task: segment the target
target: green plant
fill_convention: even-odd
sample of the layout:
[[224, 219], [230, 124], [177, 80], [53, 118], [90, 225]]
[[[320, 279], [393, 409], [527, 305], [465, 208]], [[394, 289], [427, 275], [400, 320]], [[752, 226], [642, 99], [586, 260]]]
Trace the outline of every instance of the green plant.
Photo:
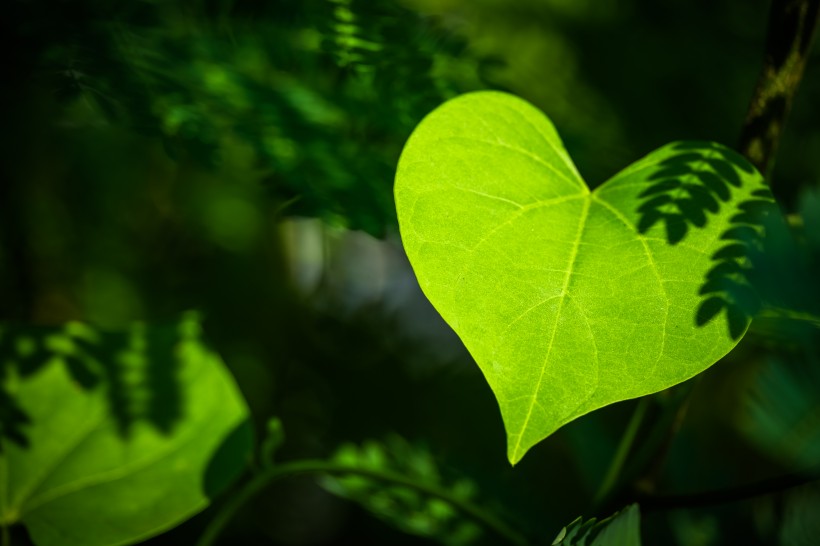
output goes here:
[[[480, 366], [498, 400], [507, 430], [509, 460], [515, 465], [528, 449], [570, 420], [610, 403], [657, 392], [679, 383], [706, 369], [729, 351], [745, 331], [758, 306], [745, 275], [747, 247], [762, 239], [763, 211], [774, 204], [760, 174], [740, 155], [715, 143], [675, 142], [645, 156], [591, 192], [576, 170], [549, 120], [523, 101], [499, 93], [475, 93], [448, 102], [424, 120], [406, 145], [397, 173], [396, 198], [404, 245], [425, 293], [460, 336]], [[724, 310], [728, 325], [714, 320]], [[741, 285], [753, 296], [737, 297]]]
[[658, 4], [649, 0], [405, 0], [172, 0], [168, 1], [15, 0], [10, 4], [2, 109], [3, 182], [0, 186], [0, 524], [2, 546], [40, 544], [391, 544], [720, 545], [811, 544], [816, 532], [819, 437], [820, 200], [816, 189], [820, 112], [811, 100], [820, 90], [813, 39], [820, 1], [772, 0], [763, 69], [744, 113], [763, 46], [764, 14], [759, 3], [737, 0]]

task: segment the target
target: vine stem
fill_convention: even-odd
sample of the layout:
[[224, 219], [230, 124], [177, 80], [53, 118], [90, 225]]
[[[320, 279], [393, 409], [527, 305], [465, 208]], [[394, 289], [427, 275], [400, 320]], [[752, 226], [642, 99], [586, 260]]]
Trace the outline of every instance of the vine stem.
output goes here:
[[731, 488], [687, 494], [669, 495], [646, 495], [638, 499], [642, 512], [688, 508], [692, 508], [729, 503], [771, 494], [794, 488], [815, 481], [820, 473], [820, 464], [812, 468], [799, 472], [771, 478], [748, 484], [739, 485]]
[[626, 462], [628, 456], [633, 448], [637, 434], [646, 415], [649, 404], [649, 399], [645, 397], [639, 400], [636, 406], [625, 431], [621, 437], [620, 441], [609, 467], [601, 484], [594, 498], [594, 504], [599, 505], [610, 495], [616, 484]]
[[238, 510], [257, 494], [277, 481], [301, 475], [355, 475], [409, 488], [430, 496], [443, 500], [510, 543], [519, 546], [525, 546], [530, 543], [525, 537], [514, 530], [493, 514], [470, 502], [457, 497], [447, 490], [426, 484], [394, 473], [318, 460], [300, 460], [272, 467], [259, 473], [225, 503], [220, 511], [210, 522], [197, 542], [197, 546], [212, 546]]

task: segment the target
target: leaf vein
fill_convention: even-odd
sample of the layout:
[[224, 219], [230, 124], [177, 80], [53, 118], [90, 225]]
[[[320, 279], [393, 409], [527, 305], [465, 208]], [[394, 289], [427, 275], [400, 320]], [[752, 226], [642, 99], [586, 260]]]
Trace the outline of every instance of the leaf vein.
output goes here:
[[567, 299], [566, 294], [580, 247], [580, 243], [589, 213], [591, 200], [584, 199], [584, 207], [580, 215], [580, 219], [577, 232], [575, 244], [570, 255], [569, 264], [562, 286], [559, 304], [555, 314], [555, 318], [550, 339], [546, 353], [541, 366], [541, 372], [532, 396], [531, 401], [513, 452], [516, 459], [519, 452], [523, 436], [532, 415], [533, 408], [537, 402], [539, 393], [542, 386], [547, 365], [554, 343], [560, 317], [563, 310], [564, 303]]

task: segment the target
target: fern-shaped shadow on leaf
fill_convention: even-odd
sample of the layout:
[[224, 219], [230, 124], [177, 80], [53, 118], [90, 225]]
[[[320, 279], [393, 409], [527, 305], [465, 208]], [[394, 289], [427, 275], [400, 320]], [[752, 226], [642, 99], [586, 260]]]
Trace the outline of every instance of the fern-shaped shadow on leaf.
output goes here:
[[702, 229], [706, 225], [709, 213], [717, 213], [723, 204], [730, 199], [733, 187], [741, 187], [742, 181], [739, 172], [753, 173], [752, 168], [741, 156], [729, 149], [713, 143], [699, 142], [679, 142], [673, 149], [682, 152], [661, 162], [660, 169], [649, 178], [653, 183], [638, 196], [643, 200], [638, 209], [640, 216], [638, 227], [639, 233], [644, 233], [660, 222], [664, 223], [668, 242], [676, 245], [686, 237], [691, 225]]
[[177, 376], [180, 365], [180, 346], [184, 343], [201, 343], [199, 319], [192, 313], [174, 323], [152, 327], [138, 322], [122, 332], [103, 332], [81, 323], [69, 323], [62, 327], [35, 327], [9, 323], [0, 327], [0, 440], [7, 439], [22, 447], [29, 447], [25, 429], [31, 420], [20, 405], [11, 386], [15, 378], [22, 380], [35, 374], [47, 364], [58, 358], [78, 386], [84, 389], [104, 389], [112, 416], [121, 435], [127, 438], [135, 422], [146, 421], [163, 434], [170, 434], [182, 414], [182, 394]]
[[753, 192], [750, 198], [738, 204], [736, 213], [730, 218], [730, 226], [720, 237], [727, 243], [712, 256], [714, 264], [708, 273], [699, 292], [703, 299], [696, 314], [696, 325], [703, 325], [709, 322], [725, 311], [731, 338], [736, 339], [743, 335], [751, 320], [761, 310], [762, 302], [757, 286], [755, 269], [752, 264], [760, 261], [759, 257], [764, 250], [764, 239], [768, 218], [779, 218], [779, 211], [768, 189], [762, 188]]

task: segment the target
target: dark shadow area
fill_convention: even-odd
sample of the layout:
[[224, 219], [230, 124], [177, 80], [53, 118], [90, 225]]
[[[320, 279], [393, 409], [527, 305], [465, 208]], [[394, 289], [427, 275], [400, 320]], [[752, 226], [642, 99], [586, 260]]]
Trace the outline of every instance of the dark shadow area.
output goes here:
[[[4, 387], [0, 389], [0, 438], [5, 438], [14, 443], [22, 447], [28, 447], [29, 443], [24, 431], [24, 427], [32, 422], [29, 417], [19, 406], [15, 398]], [[5, 385], [5, 377], [0, 377], [0, 379]], [[2, 449], [2, 443], [0, 443], [0, 452]]]
[[170, 434], [182, 415], [182, 393], [178, 378], [181, 361], [177, 345], [182, 341], [199, 341], [198, 328], [190, 328], [189, 322], [197, 319], [186, 317], [176, 322], [160, 326], [133, 325], [128, 330], [115, 332], [99, 331], [81, 323], [70, 323], [63, 327], [35, 327], [18, 324], [5, 324], [0, 332], [0, 439], [6, 439], [22, 447], [29, 447], [25, 429], [32, 424], [30, 418], [21, 407], [17, 398], [7, 387], [11, 373], [23, 381], [35, 374], [55, 358], [59, 358], [75, 383], [85, 390], [105, 388], [110, 413], [122, 437], [128, 437], [132, 426], [139, 421], [147, 421], [163, 434]]
[[742, 336], [754, 315], [760, 310], [762, 303], [755, 277], [754, 265], [763, 251], [766, 223], [769, 218], [777, 218], [779, 211], [768, 189], [764, 188], [753, 192], [752, 197], [738, 204], [736, 213], [730, 218], [730, 226], [720, 237], [727, 243], [712, 256], [714, 265], [708, 273], [699, 292], [704, 298], [697, 312], [695, 320], [698, 327], [708, 323], [725, 310], [730, 334], [735, 341]]
[[739, 172], [751, 173], [751, 167], [739, 154], [717, 144], [702, 142], [680, 142], [672, 148], [680, 153], [661, 162], [659, 170], [650, 176], [652, 183], [639, 197], [643, 200], [637, 211], [641, 214], [638, 227], [639, 233], [645, 233], [659, 222], [665, 224], [667, 239], [670, 244], [677, 244], [683, 240], [691, 227], [702, 228], [707, 224], [709, 213], [717, 213], [722, 205], [731, 198], [731, 187], [739, 187], [741, 183]]

